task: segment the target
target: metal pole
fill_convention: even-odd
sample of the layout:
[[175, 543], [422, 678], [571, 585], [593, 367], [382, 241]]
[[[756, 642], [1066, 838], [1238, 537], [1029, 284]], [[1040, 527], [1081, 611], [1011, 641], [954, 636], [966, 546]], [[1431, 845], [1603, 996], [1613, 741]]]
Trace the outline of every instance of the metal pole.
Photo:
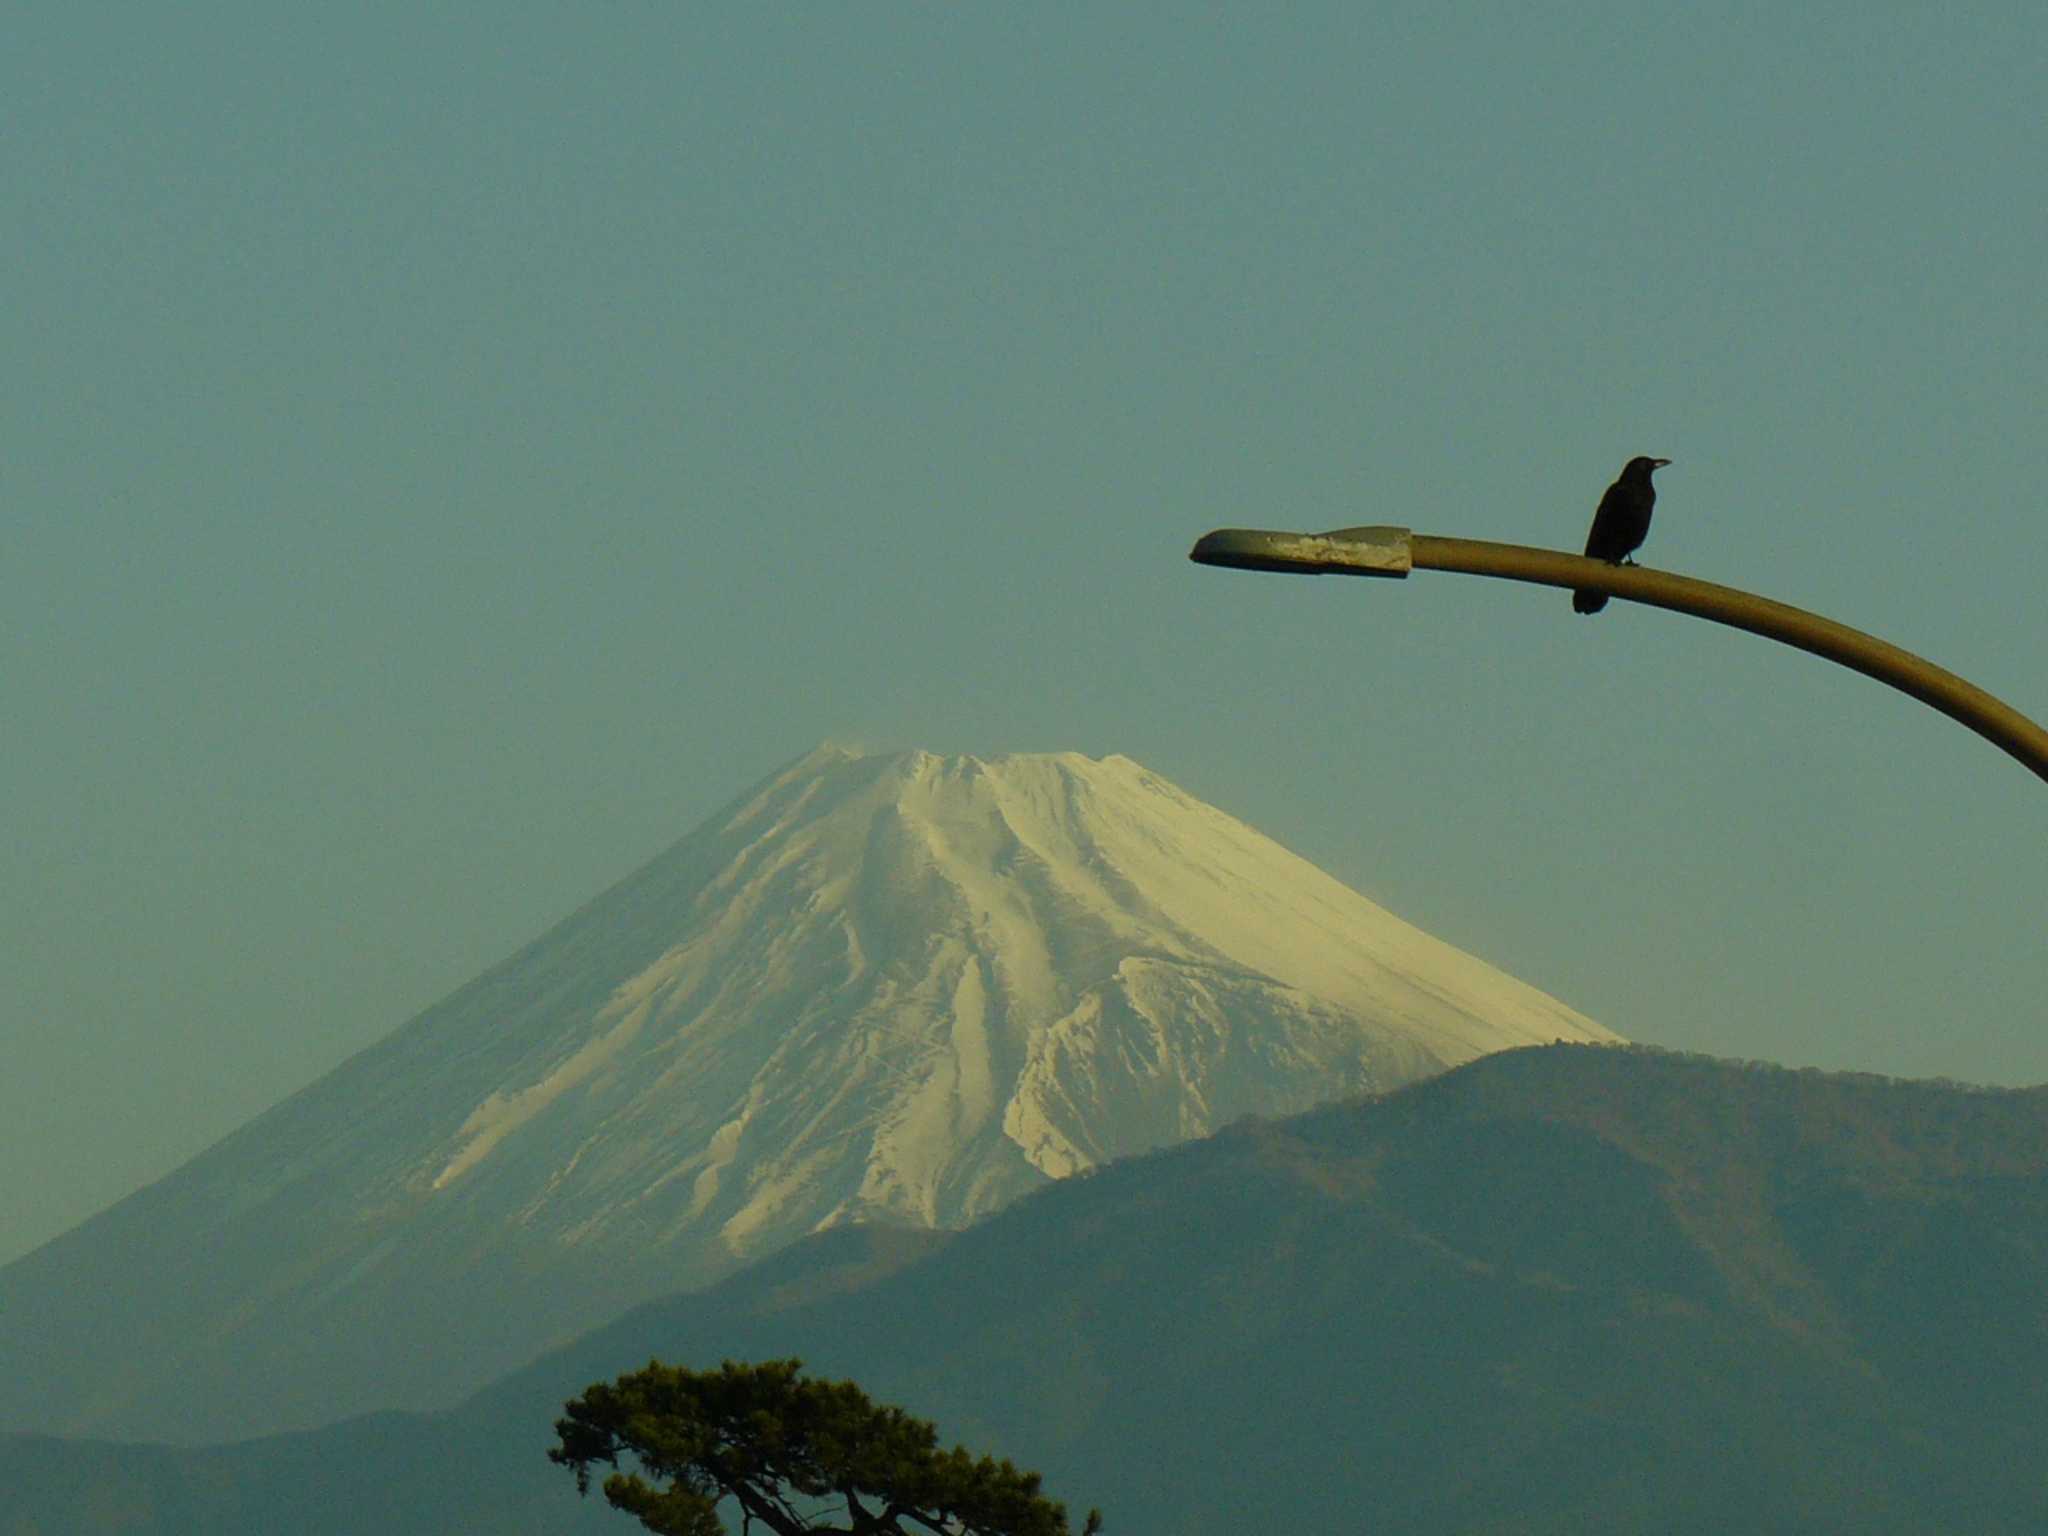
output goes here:
[[1365, 527], [1315, 535], [1259, 530], [1221, 529], [1198, 542], [1190, 557], [1200, 563], [1309, 574], [1332, 573], [1405, 577], [1411, 567], [1487, 576], [1571, 589], [1584, 588], [1728, 625], [1811, 652], [1907, 693], [1981, 735], [2048, 782], [2048, 729], [1958, 676], [1890, 643], [1807, 611], [1726, 586], [1633, 565], [1614, 565], [1561, 551], [1484, 541], [1416, 534], [1400, 527]]

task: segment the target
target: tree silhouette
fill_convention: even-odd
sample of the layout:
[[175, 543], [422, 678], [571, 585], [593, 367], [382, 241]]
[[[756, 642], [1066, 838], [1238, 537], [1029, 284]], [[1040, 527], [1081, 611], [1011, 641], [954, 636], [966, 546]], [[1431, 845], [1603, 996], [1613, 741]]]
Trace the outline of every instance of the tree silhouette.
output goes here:
[[[693, 1372], [652, 1361], [645, 1369], [593, 1386], [567, 1404], [549, 1459], [575, 1470], [579, 1491], [588, 1493], [593, 1462], [614, 1467], [602, 1486], [607, 1501], [661, 1536], [724, 1536], [716, 1506], [729, 1497], [740, 1507], [744, 1532], [758, 1522], [780, 1536], [1070, 1536], [1064, 1506], [1039, 1494], [1040, 1475], [963, 1449], [939, 1450], [934, 1426], [892, 1406], [874, 1404], [855, 1384], [802, 1378], [801, 1361], [792, 1359], [750, 1365], [726, 1361], [716, 1372]], [[1100, 1531], [1100, 1514], [1091, 1510], [1082, 1536]], [[641, 1471], [616, 1471], [629, 1452]]]

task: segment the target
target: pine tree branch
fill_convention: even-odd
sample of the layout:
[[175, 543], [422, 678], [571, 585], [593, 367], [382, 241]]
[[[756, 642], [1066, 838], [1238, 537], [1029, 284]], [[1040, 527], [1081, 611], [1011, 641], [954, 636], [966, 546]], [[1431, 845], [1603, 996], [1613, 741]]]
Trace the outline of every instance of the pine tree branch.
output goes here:
[[734, 1481], [723, 1488], [740, 1504], [744, 1518], [758, 1518], [779, 1536], [834, 1536], [828, 1532], [818, 1532], [777, 1496], [743, 1481]]

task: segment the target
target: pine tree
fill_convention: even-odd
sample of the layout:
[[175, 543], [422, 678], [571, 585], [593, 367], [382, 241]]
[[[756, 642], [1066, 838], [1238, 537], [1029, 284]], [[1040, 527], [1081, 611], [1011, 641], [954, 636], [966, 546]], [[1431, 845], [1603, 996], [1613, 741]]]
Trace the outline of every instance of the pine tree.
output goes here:
[[[778, 1536], [913, 1536], [913, 1530], [947, 1536], [1070, 1536], [1065, 1508], [1040, 1494], [1040, 1475], [958, 1448], [940, 1451], [934, 1426], [892, 1406], [874, 1404], [854, 1383], [804, 1379], [798, 1359], [749, 1364], [726, 1362], [715, 1372], [693, 1372], [652, 1361], [645, 1369], [593, 1386], [567, 1404], [549, 1459], [575, 1470], [579, 1491], [588, 1492], [593, 1462], [614, 1467], [602, 1486], [607, 1501], [661, 1536], [725, 1536], [716, 1507], [728, 1497], [740, 1507], [744, 1532], [757, 1521]], [[1100, 1514], [1091, 1510], [1082, 1536], [1100, 1531]], [[617, 1471], [626, 1452], [638, 1463], [639, 1472]]]

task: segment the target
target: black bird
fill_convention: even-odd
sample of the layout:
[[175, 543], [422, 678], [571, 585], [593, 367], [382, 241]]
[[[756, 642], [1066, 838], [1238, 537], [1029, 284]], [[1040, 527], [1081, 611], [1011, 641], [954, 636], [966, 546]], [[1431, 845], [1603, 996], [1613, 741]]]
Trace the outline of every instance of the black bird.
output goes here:
[[[1585, 556], [1617, 564], [1630, 563], [1625, 558], [1644, 543], [1651, 521], [1656, 495], [1651, 474], [1672, 460], [1639, 456], [1631, 459], [1604, 493], [1596, 511], [1585, 548]], [[1573, 592], [1573, 608], [1580, 614], [1595, 614], [1607, 605], [1608, 595], [1587, 589], [1578, 589]]]

